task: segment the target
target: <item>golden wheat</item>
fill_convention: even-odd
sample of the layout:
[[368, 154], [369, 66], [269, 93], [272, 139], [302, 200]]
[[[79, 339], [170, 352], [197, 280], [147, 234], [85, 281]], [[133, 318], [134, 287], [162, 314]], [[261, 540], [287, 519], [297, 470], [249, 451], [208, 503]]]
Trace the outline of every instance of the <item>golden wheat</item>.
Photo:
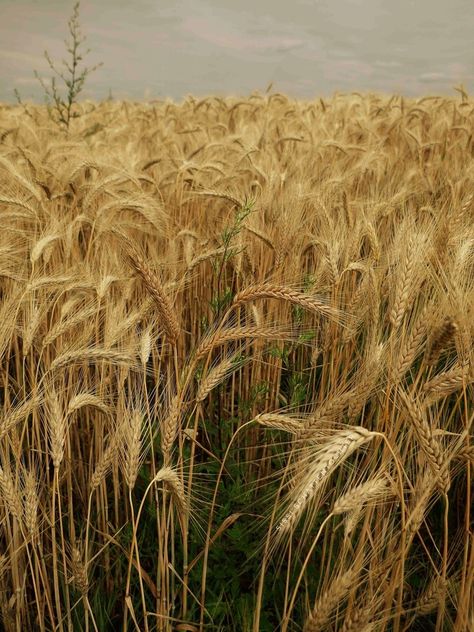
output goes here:
[[0, 394], [3, 408], [0, 420], [0, 619], [6, 631], [86, 629], [189, 630], [322, 630], [406, 632], [411, 629], [463, 632], [471, 625], [474, 558], [472, 543], [474, 260], [472, 100], [461, 87], [457, 96], [413, 99], [355, 93], [303, 102], [272, 91], [243, 98], [187, 97], [179, 104], [170, 101], [79, 103], [67, 135], [55, 127], [43, 105], [0, 106]]

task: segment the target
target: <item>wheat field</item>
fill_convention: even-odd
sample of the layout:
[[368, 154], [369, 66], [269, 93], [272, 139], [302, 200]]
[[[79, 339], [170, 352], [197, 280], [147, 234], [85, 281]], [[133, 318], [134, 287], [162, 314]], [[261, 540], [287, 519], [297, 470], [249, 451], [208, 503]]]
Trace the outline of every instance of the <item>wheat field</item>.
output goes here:
[[4, 631], [134, 630], [139, 631], [469, 632], [474, 629], [473, 441], [474, 321], [474, 102], [466, 95], [412, 99], [356, 93], [309, 101], [293, 100], [283, 94], [252, 94], [249, 98], [188, 97], [183, 101], [82, 103], [67, 135], [56, 127], [42, 106], [0, 106], [0, 390], [3, 409], [0, 420], [0, 617]]

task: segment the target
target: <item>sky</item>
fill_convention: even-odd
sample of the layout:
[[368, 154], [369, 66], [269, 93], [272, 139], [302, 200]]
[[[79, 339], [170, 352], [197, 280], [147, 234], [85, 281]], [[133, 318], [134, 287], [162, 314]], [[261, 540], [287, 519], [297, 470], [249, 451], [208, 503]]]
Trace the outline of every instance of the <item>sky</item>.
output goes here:
[[[82, 96], [87, 99], [124, 98], [135, 100], [171, 98], [178, 101], [190, 94], [203, 97], [208, 94], [246, 96], [257, 90], [263, 93], [272, 82], [273, 90], [308, 99], [351, 91], [393, 93], [411, 96], [456, 94], [453, 87], [462, 83], [468, 92], [474, 89], [474, 0], [83, 0], [80, 4], [80, 24], [91, 52], [84, 58], [88, 66], [103, 62], [102, 66], [87, 77]], [[72, 13], [73, 2], [66, 0], [0, 0], [0, 101], [13, 102], [15, 87], [25, 100], [42, 101], [43, 91], [34, 75], [34, 69], [46, 80], [52, 75], [43, 54], [46, 49], [54, 61], [66, 58], [64, 39], [68, 37], [67, 22]]]

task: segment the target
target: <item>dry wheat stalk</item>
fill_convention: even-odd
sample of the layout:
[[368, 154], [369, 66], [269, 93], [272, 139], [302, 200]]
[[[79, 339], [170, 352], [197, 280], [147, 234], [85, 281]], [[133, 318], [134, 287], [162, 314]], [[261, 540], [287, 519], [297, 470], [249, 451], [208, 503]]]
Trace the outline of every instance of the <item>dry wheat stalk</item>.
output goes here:
[[[319, 597], [348, 567], [345, 563], [364, 542], [370, 543], [366, 584], [347, 593], [333, 609], [317, 600], [314, 626], [344, 632], [412, 629], [416, 616], [438, 612], [437, 630], [469, 628], [473, 621], [468, 493], [472, 486], [471, 402], [473, 319], [474, 214], [470, 162], [472, 100], [461, 87], [459, 100], [430, 97], [416, 100], [352, 94], [305, 104], [279, 94], [253, 95], [248, 99], [187, 98], [182, 104], [155, 102], [151, 104], [114, 103], [76, 106], [84, 116], [68, 139], [56, 133], [42, 108], [28, 104], [28, 112], [0, 104], [0, 202], [4, 230], [0, 233], [0, 392], [4, 409], [0, 419], [0, 506], [3, 550], [0, 556], [0, 613], [5, 631], [70, 628], [79, 612], [92, 630], [98, 595], [123, 585], [123, 565], [115, 564], [120, 547], [109, 547], [113, 532], [164, 492], [155, 523], [145, 511], [128, 554], [141, 584], [119, 595], [116, 612], [123, 605], [139, 626], [154, 626], [146, 607], [152, 592], [162, 626], [190, 627], [189, 597], [201, 589], [202, 622], [194, 626], [205, 629], [213, 614], [211, 582], [186, 568], [186, 543], [196, 542], [193, 498], [209, 498], [214, 483], [200, 475], [204, 457], [215, 455], [260, 490], [269, 477], [280, 476], [288, 495], [276, 494], [273, 516], [291, 518], [280, 536], [268, 525], [268, 559], [262, 558], [261, 593], [255, 594], [255, 631], [262, 626], [258, 611], [273, 608], [272, 621], [282, 611], [288, 629], [305, 623], [296, 619], [316, 583], [309, 563], [302, 568], [307, 593], [294, 586], [295, 573], [327, 499], [336, 503], [327, 517], [346, 530], [326, 528], [315, 558], [325, 560]], [[338, 453], [335, 444], [341, 424], [363, 412], [364, 426], [380, 436], [385, 431], [404, 476], [407, 511], [403, 520], [398, 501], [365, 511], [394, 491], [388, 486], [378, 494], [368, 486], [387, 472], [388, 445], [372, 455]], [[124, 498], [147, 449], [156, 441], [156, 424], [147, 424], [147, 433], [134, 438], [126, 399], [131, 396], [158, 421], [165, 465], [157, 474], [154, 495], [129, 493], [131, 507]], [[245, 344], [251, 363], [220, 391], [221, 423], [238, 415], [231, 447], [223, 460], [221, 440], [208, 430], [213, 415], [205, 394], [226, 376], [225, 361]], [[218, 248], [222, 228], [250, 192], [257, 197], [260, 211], [243, 224], [218, 281], [214, 267], [226, 248]], [[202, 436], [189, 429], [180, 437], [188, 391], [201, 360], [206, 366], [195, 413]], [[405, 578], [419, 563], [418, 552], [427, 553], [426, 590], [417, 603]], [[229, 286], [239, 302], [216, 318], [208, 303]], [[156, 557], [142, 555], [142, 529], [156, 526]], [[216, 527], [216, 514], [209, 516], [207, 546], [218, 546], [229, 520]], [[315, 339], [306, 341], [295, 315], [308, 308]], [[393, 405], [405, 380], [416, 410]], [[388, 341], [380, 367], [370, 367], [370, 357], [378, 340]], [[132, 270], [121, 254], [128, 243], [142, 255]], [[451, 507], [448, 527], [437, 540], [441, 496], [441, 507]], [[286, 591], [283, 603], [274, 609], [270, 599], [273, 583]], [[178, 331], [166, 331], [166, 298], [177, 321]], [[437, 592], [436, 580], [447, 572], [460, 580]], [[278, 359], [266, 354], [273, 341], [289, 342]], [[237, 518], [247, 525], [255, 513], [253, 498]], [[239, 414], [241, 401], [249, 401], [245, 421], [263, 409], [249, 428]], [[86, 546], [73, 533], [85, 520], [88, 511]], [[216, 503], [226, 500], [226, 488], [216, 488]], [[283, 547], [289, 564], [271, 558]], [[122, 233], [130, 236], [124, 245], [108, 237]], [[288, 458], [288, 467], [274, 471], [274, 462]], [[318, 296], [295, 288], [320, 287]], [[260, 537], [249, 555], [262, 552]], [[212, 567], [201, 555], [203, 574]], [[84, 497], [83, 481], [90, 481], [89, 495]], [[57, 404], [50, 406], [52, 380]], [[80, 594], [66, 584], [66, 573]], [[450, 473], [457, 483], [448, 489]]]

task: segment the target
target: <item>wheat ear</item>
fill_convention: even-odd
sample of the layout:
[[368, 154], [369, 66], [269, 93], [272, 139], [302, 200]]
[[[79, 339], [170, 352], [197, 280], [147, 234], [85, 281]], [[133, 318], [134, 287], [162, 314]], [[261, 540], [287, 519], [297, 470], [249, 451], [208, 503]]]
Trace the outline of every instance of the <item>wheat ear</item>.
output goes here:
[[88, 593], [89, 585], [88, 575], [86, 566], [84, 562], [79, 542], [77, 542], [72, 548], [71, 562], [72, 576], [69, 581], [74, 583], [83, 596]]
[[292, 338], [289, 332], [276, 328], [269, 327], [269, 328], [251, 325], [252, 326], [235, 327], [218, 331], [217, 333], [207, 336], [200, 344], [196, 351], [196, 361], [205, 357], [216, 347], [231, 342], [251, 338], [272, 340], [279, 339], [277, 340]]
[[327, 625], [332, 613], [335, 609], [346, 596], [353, 586], [358, 574], [358, 569], [352, 568], [335, 578], [322, 596], [318, 599], [303, 628], [304, 632], [320, 632], [327, 629]]
[[256, 416], [255, 419], [259, 424], [265, 427], [273, 428], [295, 434], [302, 430], [302, 422], [291, 417], [290, 416], [278, 413], [263, 413]]
[[69, 402], [67, 410], [67, 414], [70, 415], [82, 408], [87, 407], [93, 407], [102, 412], [106, 415], [110, 415], [111, 412], [109, 407], [104, 403], [102, 399], [92, 393], [88, 393], [80, 393], [74, 396]]
[[433, 332], [426, 355], [426, 364], [429, 366], [435, 365], [444, 349], [448, 346], [458, 329], [457, 323], [451, 317], [446, 317], [441, 326]]
[[359, 509], [365, 504], [371, 503], [387, 496], [389, 492], [389, 480], [385, 477], [381, 477], [371, 479], [357, 486], [350, 489], [344, 494], [338, 497], [335, 502], [332, 511], [335, 515], [353, 511]]
[[169, 466], [165, 466], [158, 471], [153, 480], [156, 482], [163, 481], [169, 488], [172, 493], [174, 499], [178, 510], [182, 516], [186, 516], [188, 512], [188, 503], [187, 503], [182, 483], [177, 472]]
[[107, 446], [103, 451], [91, 477], [90, 486], [91, 491], [93, 491], [99, 486], [106, 476], [108, 471], [115, 459], [119, 450], [121, 435], [121, 428], [119, 427], [114, 433]]
[[21, 522], [23, 513], [23, 509], [21, 501], [21, 498], [10, 474], [0, 467], [0, 489], [2, 497], [8, 512], [16, 518], [18, 522]]
[[415, 401], [402, 391], [399, 392], [412, 422], [421, 447], [426, 456], [429, 463], [437, 478], [439, 489], [446, 494], [450, 486], [450, 481], [449, 472], [446, 467], [446, 458], [439, 442], [434, 435], [422, 409], [417, 405]]
[[171, 457], [171, 453], [175, 439], [179, 429], [182, 403], [181, 394], [177, 393], [173, 398], [170, 403], [166, 417], [162, 420], [161, 439], [161, 446], [165, 464], [169, 465]]
[[59, 468], [64, 457], [65, 444], [67, 427], [66, 418], [61, 406], [56, 392], [51, 388], [48, 392], [46, 403], [47, 403], [47, 419], [50, 442], [50, 452], [52, 461], [55, 468]]
[[29, 534], [32, 539], [36, 539], [38, 532], [38, 515], [39, 501], [36, 478], [33, 472], [29, 471], [26, 471], [24, 477], [24, 523]]
[[227, 358], [226, 358], [210, 370], [206, 377], [201, 382], [196, 397], [196, 402], [202, 402], [213, 389], [222, 382], [232, 373], [242, 367], [243, 363], [240, 353], [236, 353]]
[[143, 280], [147, 289], [154, 300], [161, 319], [161, 323], [170, 344], [175, 345], [179, 336], [180, 328], [176, 314], [172, 304], [164, 289], [163, 285], [158, 275], [152, 271], [138, 252], [129, 243], [128, 248], [129, 259], [133, 267]]
[[430, 403], [440, 398], [448, 395], [456, 391], [474, 380], [474, 375], [471, 374], [469, 366], [455, 365], [452, 368], [437, 375], [423, 385], [423, 390], [427, 395], [427, 399]]
[[7, 434], [21, 421], [28, 417], [34, 407], [35, 408], [41, 401], [41, 396], [36, 395], [31, 397], [4, 415], [0, 420], [0, 441]]
[[412, 287], [416, 255], [417, 252], [415, 239], [411, 238], [408, 245], [406, 253], [396, 287], [396, 291], [394, 303], [390, 315], [390, 319], [394, 328], [398, 328], [407, 309]]
[[320, 488], [323, 482], [336, 468], [340, 464], [357, 449], [377, 435], [359, 426], [354, 426], [337, 432], [319, 448], [315, 455], [314, 461], [308, 469], [307, 464], [301, 464], [301, 471], [308, 472], [296, 486], [293, 494], [294, 498], [289, 507], [277, 526], [277, 531], [283, 532], [289, 530], [296, 522], [310, 501]]
[[403, 346], [397, 359], [392, 375], [393, 380], [397, 383], [402, 379], [412, 364], [419, 351], [426, 334], [426, 324], [424, 320], [424, 313], [419, 318], [409, 337]]
[[128, 413], [126, 418], [121, 428], [123, 473], [127, 484], [130, 490], [134, 487], [137, 479], [142, 453], [142, 414], [140, 410], [135, 410]]
[[134, 358], [131, 354], [113, 350], [97, 348], [93, 349], [86, 348], [73, 351], [69, 351], [57, 356], [51, 364], [50, 369], [52, 371], [58, 370], [78, 363], [87, 362], [96, 363], [94, 362], [106, 361], [117, 365], [134, 366]]
[[237, 306], [246, 302], [266, 298], [283, 300], [304, 308], [319, 315], [324, 315], [334, 317], [341, 317], [340, 311], [316, 298], [305, 294], [284, 286], [278, 286], [266, 283], [251, 286], [237, 293], [234, 298], [233, 305]]

